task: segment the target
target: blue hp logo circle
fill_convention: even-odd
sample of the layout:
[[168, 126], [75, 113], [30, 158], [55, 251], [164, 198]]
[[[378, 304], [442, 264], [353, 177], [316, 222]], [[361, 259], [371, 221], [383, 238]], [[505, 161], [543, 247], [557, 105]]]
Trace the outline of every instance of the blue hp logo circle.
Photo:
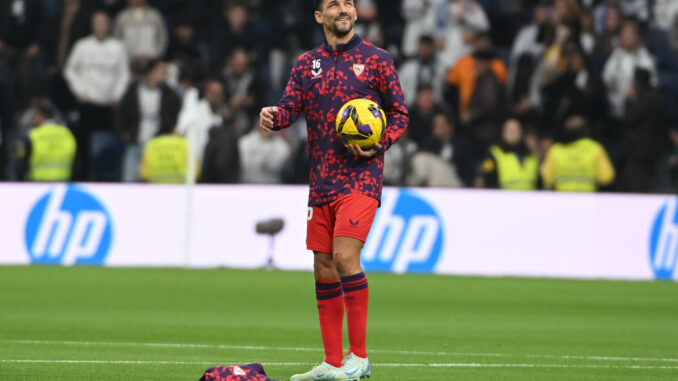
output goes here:
[[652, 228], [650, 242], [650, 262], [655, 275], [659, 279], [672, 279], [678, 263], [678, 212], [677, 203], [678, 199], [674, 198], [666, 202], [659, 211]]
[[102, 203], [79, 187], [74, 185], [67, 186], [57, 186], [37, 201], [30, 214], [25, 227], [25, 240], [28, 253], [33, 263], [75, 265], [73, 264], [102, 265], [111, 247], [113, 229], [110, 216]]
[[434, 208], [424, 199], [411, 190], [395, 191], [383, 198], [381, 207], [376, 216], [368, 239], [362, 254], [362, 263], [366, 270], [379, 271], [392, 271], [397, 273], [412, 272], [433, 272], [442, 254], [444, 237], [442, 220]]

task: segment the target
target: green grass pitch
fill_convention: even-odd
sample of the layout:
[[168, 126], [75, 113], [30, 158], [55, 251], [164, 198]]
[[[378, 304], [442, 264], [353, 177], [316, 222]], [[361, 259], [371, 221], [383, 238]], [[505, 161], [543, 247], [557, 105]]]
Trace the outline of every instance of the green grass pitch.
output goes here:
[[[267, 271], [29, 267], [0, 267], [0, 381], [30, 380], [197, 380], [208, 366], [261, 361], [271, 377], [283, 381], [323, 360], [311, 273]], [[371, 295], [368, 334], [368, 347], [374, 380], [678, 380], [678, 283], [663, 282], [619, 282], [500, 278], [475, 278], [420, 275], [368, 274]]]

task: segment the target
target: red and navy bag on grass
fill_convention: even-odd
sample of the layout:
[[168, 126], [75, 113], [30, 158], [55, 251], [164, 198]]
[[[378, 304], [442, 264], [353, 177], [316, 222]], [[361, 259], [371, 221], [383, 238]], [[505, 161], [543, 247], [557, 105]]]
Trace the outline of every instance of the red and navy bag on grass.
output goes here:
[[245, 365], [217, 366], [210, 368], [204, 372], [203, 377], [198, 381], [276, 381], [267, 377], [262, 365], [259, 362]]

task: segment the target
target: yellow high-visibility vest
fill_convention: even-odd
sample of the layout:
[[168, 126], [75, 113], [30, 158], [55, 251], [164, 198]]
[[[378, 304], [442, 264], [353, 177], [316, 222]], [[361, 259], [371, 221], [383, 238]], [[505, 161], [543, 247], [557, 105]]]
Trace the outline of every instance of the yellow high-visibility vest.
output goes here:
[[188, 142], [184, 137], [173, 135], [163, 135], [151, 139], [145, 146], [140, 167], [141, 178], [152, 183], [160, 183], [173, 184], [185, 182], [187, 168]]
[[31, 155], [29, 159], [29, 179], [35, 181], [70, 181], [72, 168], [77, 148], [76, 140], [70, 130], [66, 127], [55, 124], [46, 124], [34, 128], [29, 134], [29, 138], [31, 145]]
[[537, 158], [531, 154], [525, 156], [521, 162], [515, 153], [511, 152], [504, 152], [499, 146], [493, 145], [490, 149], [490, 154], [494, 157], [497, 167], [497, 175], [500, 189], [513, 190], [535, 190], [537, 186], [539, 166]]
[[605, 150], [601, 144], [589, 138], [583, 138], [574, 142], [565, 144], [561, 143], [554, 144], [548, 153], [542, 168], [542, 175], [545, 184], [558, 191], [577, 192], [593, 192], [597, 190], [598, 186], [610, 184], [614, 179], [615, 171]]

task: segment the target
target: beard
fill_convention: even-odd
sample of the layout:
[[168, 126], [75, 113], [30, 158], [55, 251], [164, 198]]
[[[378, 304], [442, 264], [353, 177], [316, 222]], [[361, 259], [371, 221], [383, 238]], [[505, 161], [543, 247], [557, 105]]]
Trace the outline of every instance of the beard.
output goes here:
[[334, 20], [329, 26], [328, 29], [334, 34], [338, 37], [343, 37], [350, 33], [353, 29], [354, 25], [354, 21], [350, 19], [346, 25], [343, 20], [341, 21]]

